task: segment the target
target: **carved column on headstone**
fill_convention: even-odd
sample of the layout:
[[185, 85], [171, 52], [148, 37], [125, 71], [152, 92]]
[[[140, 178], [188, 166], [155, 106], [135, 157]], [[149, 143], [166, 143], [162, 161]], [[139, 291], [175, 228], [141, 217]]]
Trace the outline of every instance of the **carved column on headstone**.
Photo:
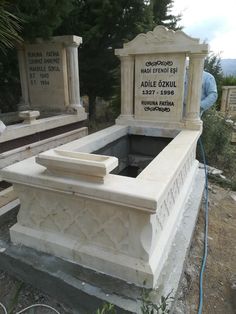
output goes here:
[[121, 117], [124, 118], [133, 118], [134, 113], [133, 104], [134, 82], [134, 57], [129, 55], [127, 56], [119, 56], [119, 57], [121, 61]]
[[69, 100], [69, 111], [75, 111], [77, 112], [83, 109], [80, 102], [80, 94], [79, 75], [78, 54], [78, 50], [79, 44], [75, 42], [70, 43], [67, 47], [66, 45], [67, 65], [68, 82]]
[[201, 125], [200, 114], [201, 91], [202, 89], [202, 80], [204, 64], [204, 59], [206, 55], [207, 54], [198, 53], [194, 53], [189, 55], [189, 69], [188, 86], [188, 90], [186, 108], [186, 124], [189, 128], [191, 125], [194, 129], [194, 126]]
[[26, 66], [25, 52], [24, 47], [23, 45], [19, 45], [17, 48], [18, 56], [19, 72], [20, 76], [21, 88], [21, 97], [20, 102], [18, 105], [18, 110], [20, 111], [29, 110], [30, 106], [29, 96], [28, 85], [28, 80]]

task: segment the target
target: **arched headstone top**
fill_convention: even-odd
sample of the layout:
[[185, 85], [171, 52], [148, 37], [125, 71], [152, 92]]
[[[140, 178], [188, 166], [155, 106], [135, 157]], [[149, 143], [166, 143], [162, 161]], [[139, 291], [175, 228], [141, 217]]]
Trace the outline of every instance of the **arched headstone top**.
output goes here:
[[119, 56], [134, 55], [132, 54], [161, 53], [166, 52], [173, 53], [177, 52], [190, 53], [208, 53], [208, 45], [204, 43], [201, 44], [199, 39], [191, 37], [180, 30], [176, 31], [170, 30], [163, 26], [156, 26], [153, 31], [151, 31], [137, 35], [134, 39], [127, 43], [125, 43], [122, 49], [116, 49], [115, 53]]

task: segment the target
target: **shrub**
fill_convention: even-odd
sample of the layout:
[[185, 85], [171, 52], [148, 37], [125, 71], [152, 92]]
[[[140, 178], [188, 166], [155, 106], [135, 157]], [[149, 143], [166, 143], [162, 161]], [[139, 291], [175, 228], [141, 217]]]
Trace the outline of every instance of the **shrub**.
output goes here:
[[[220, 112], [216, 111], [215, 108], [212, 108], [203, 114], [203, 128], [202, 141], [204, 146], [207, 164], [214, 167], [218, 168], [224, 171], [226, 176], [233, 182], [236, 180], [236, 164], [235, 160], [236, 156], [236, 147], [231, 144], [231, 139], [233, 128], [231, 124], [227, 123], [223, 116]], [[197, 154], [198, 158], [202, 161], [201, 151], [198, 146]]]
[[236, 86], [236, 76], [229, 75], [231, 76], [227, 76], [222, 79], [222, 86]]

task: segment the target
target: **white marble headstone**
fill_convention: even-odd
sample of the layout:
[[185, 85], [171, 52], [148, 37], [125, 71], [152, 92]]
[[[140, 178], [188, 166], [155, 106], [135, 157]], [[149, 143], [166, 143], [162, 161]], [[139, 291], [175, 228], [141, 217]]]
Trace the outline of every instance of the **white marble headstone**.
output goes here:
[[68, 91], [66, 59], [66, 54], [62, 44], [33, 44], [29, 45], [26, 45], [26, 63], [29, 86], [29, 95], [32, 106], [40, 109], [46, 105], [50, 106], [50, 109], [61, 107], [68, 106], [69, 102], [68, 95]]
[[182, 54], [155, 54], [157, 55], [135, 56], [135, 117], [138, 119], [145, 119], [164, 121], [174, 121], [180, 119], [182, 112], [183, 92], [185, 56]]
[[[117, 120], [117, 124], [138, 124], [140, 121], [160, 123], [160, 126], [178, 128], [201, 129], [202, 124], [199, 117], [201, 94], [202, 73], [203, 69], [204, 59], [208, 52], [208, 45], [204, 43], [202, 45], [197, 38], [193, 38], [181, 31], [176, 31], [170, 30], [162, 26], [158, 26], [152, 31], [137, 35], [132, 41], [125, 43], [122, 49], [116, 49], [115, 53], [121, 59], [121, 114]], [[186, 105], [185, 111], [183, 106], [185, 67], [187, 56], [190, 61], [190, 71]]]
[[82, 42], [82, 38], [77, 36], [70, 35], [66, 36], [59, 36], [53, 37], [46, 41], [38, 38], [35, 43], [24, 43], [18, 47], [18, 55], [22, 95], [22, 100], [19, 106], [19, 111], [32, 110], [38, 110], [41, 112], [56, 112], [75, 111], [81, 107], [80, 102], [79, 70], [78, 65], [78, 47]]

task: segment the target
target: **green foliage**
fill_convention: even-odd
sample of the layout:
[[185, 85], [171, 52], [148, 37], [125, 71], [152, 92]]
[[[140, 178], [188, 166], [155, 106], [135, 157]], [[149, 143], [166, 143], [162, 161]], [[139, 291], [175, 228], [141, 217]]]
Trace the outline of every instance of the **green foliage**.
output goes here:
[[[21, 34], [24, 39], [32, 40], [37, 37], [41, 37], [46, 38], [52, 35], [54, 31], [60, 24], [72, 8], [72, 0], [16, 0], [8, 3], [1, 2], [0, 7], [0, 88], [0, 112], [6, 112], [17, 111], [17, 104], [19, 101], [21, 91], [20, 84], [17, 55], [16, 50], [6, 50], [7, 54], [4, 54], [4, 47], [8, 48], [12, 47], [15, 41], [20, 41], [21, 37], [16, 34], [21, 30]], [[19, 23], [22, 24], [20, 29]]]
[[85, 1], [81, 0], [74, 0], [74, 8], [68, 17], [57, 31], [58, 35], [72, 34], [82, 36], [84, 41], [79, 53], [80, 67], [81, 95], [89, 95], [89, 109], [90, 117], [95, 117], [95, 100], [97, 95], [105, 99], [109, 99], [114, 95], [120, 80], [120, 74], [117, 70], [119, 67], [120, 62], [114, 54], [114, 49], [122, 47], [124, 42], [129, 41], [135, 37], [138, 33], [152, 30], [157, 22], [164, 21], [166, 26], [169, 26], [166, 20], [170, 19], [173, 23], [171, 15], [165, 18], [172, 0], [147, 1], [139, 0], [89, 0]]
[[18, 302], [20, 293], [24, 286], [24, 283], [22, 282], [17, 282], [16, 285], [14, 294], [11, 300], [10, 299], [9, 310], [8, 308], [9, 314], [13, 314], [15, 309]]
[[[233, 182], [236, 181], [236, 162], [235, 164], [236, 156], [236, 147], [230, 144], [232, 132], [232, 125], [226, 122], [224, 118], [219, 111], [216, 111], [213, 107], [203, 114], [203, 129], [202, 140], [204, 147], [208, 166], [209, 165], [218, 168], [224, 171], [225, 175]], [[201, 155], [199, 147], [198, 150], [197, 156], [201, 161]]]
[[223, 74], [221, 64], [221, 60], [220, 56], [213, 53], [210, 53], [205, 60], [204, 67], [205, 70], [210, 73], [215, 77], [216, 81], [224, 79], [223, 78]]
[[10, 112], [17, 111], [17, 104], [19, 101], [21, 93], [20, 80], [19, 81], [18, 67], [17, 54], [15, 49], [9, 49], [7, 55], [3, 53], [0, 56], [0, 112]]
[[151, 291], [144, 290], [142, 296], [142, 301], [141, 312], [144, 314], [166, 314], [170, 313], [169, 304], [171, 299], [174, 299], [170, 296], [172, 292], [169, 293], [166, 297], [162, 296], [160, 302], [160, 304], [156, 304], [152, 302], [150, 295]]
[[7, 10], [8, 6], [7, 2], [3, 1], [0, 4], [0, 49], [5, 55], [6, 53], [7, 48], [11, 48], [14, 46], [14, 42], [19, 42], [22, 40], [18, 33], [21, 29], [20, 24], [21, 20], [16, 16], [11, 13]]
[[149, 8], [144, 4], [143, 0], [92, 0], [82, 1], [78, 0], [74, 2], [74, 9], [58, 30], [57, 35], [73, 34], [82, 36], [84, 41], [79, 53], [81, 90], [81, 95], [88, 95], [90, 104], [89, 109], [90, 117], [95, 116], [95, 103], [96, 95], [108, 99], [113, 95], [115, 86], [118, 85], [119, 77], [117, 70], [120, 62], [114, 54], [114, 49], [122, 46], [124, 41], [128, 41], [134, 38], [139, 32], [150, 30], [152, 26], [152, 22]]
[[[205, 60], [204, 66], [204, 70], [212, 74], [214, 77], [216, 81], [217, 86], [218, 96], [217, 104], [220, 104], [222, 91], [222, 87], [223, 73], [221, 65], [221, 60], [220, 56], [215, 54], [211, 52]], [[218, 110], [219, 109], [219, 105], [217, 105]]]
[[227, 76], [222, 79], [222, 86], [236, 86], [236, 76], [234, 76], [230, 75], [232, 76]]
[[181, 16], [179, 15], [175, 16], [169, 13], [173, 6], [173, 0], [161, 0], [163, 1], [157, 0], [151, 0], [150, 6], [151, 5], [152, 6], [153, 14], [153, 20], [155, 25], [163, 25], [171, 29], [176, 30], [182, 28], [177, 25], [181, 18]]
[[116, 312], [115, 308], [113, 304], [106, 303], [104, 304], [103, 305], [101, 309], [99, 308], [97, 309], [96, 314], [116, 314]]
[[73, 8], [72, 4], [72, 0], [15, 0], [12, 6], [12, 10], [19, 16], [24, 20], [24, 26], [22, 30], [22, 37], [29, 40], [33, 41], [37, 37], [48, 38], [53, 35], [56, 28], [59, 27], [62, 22]]
[[[124, 42], [129, 41], [141, 32], [146, 32], [152, 30], [157, 23], [170, 27], [175, 29], [178, 18], [168, 14], [174, 0], [154, 0], [150, 1], [138, 0], [26, 0], [14, 0], [9, 7], [9, 12], [18, 16], [24, 21], [21, 34], [23, 38], [32, 41], [37, 37], [47, 38], [51, 36], [62, 35], [77, 35], [83, 37], [83, 43], [79, 52], [80, 78], [81, 95], [89, 95], [90, 109], [90, 117], [95, 116], [95, 103], [96, 97], [101, 97], [106, 100], [114, 97], [120, 83], [119, 59], [114, 54], [114, 49], [122, 47]], [[6, 72], [12, 71], [9, 76], [14, 77], [18, 77], [17, 70], [17, 62], [14, 58], [9, 62], [15, 65], [15, 69], [5, 67], [10, 63], [0, 56], [0, 63]]]

